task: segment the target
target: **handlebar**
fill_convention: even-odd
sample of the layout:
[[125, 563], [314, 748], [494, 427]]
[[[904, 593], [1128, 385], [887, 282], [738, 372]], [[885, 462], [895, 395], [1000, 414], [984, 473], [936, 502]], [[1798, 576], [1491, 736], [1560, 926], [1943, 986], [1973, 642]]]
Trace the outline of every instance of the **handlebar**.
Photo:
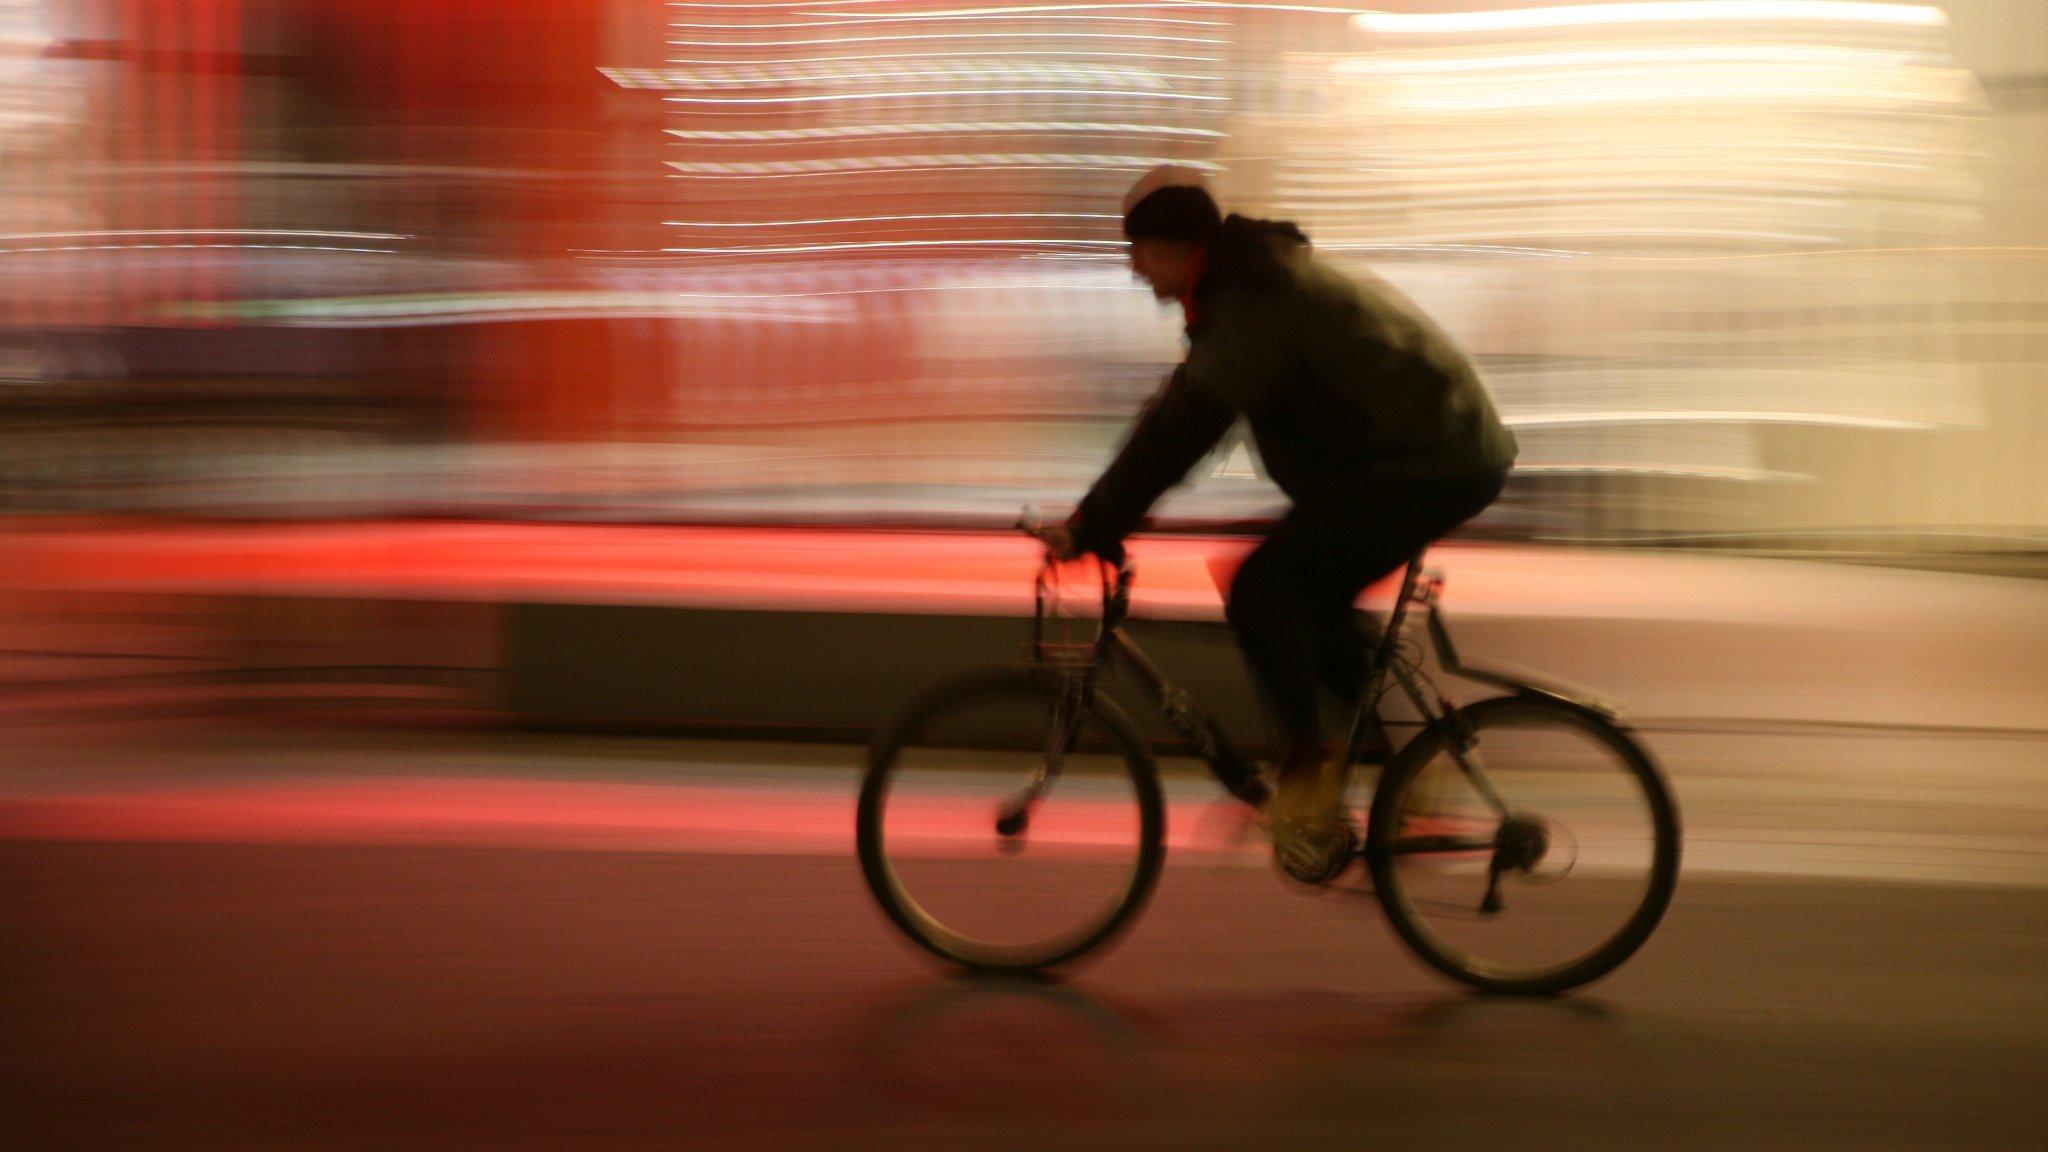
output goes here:
[[[1060, 596], [1059, 566], [1065, 559], [1054, 551], [1054, 526], [1046, 526], [1033, 508], [1026, 508], [1016, 525], [1017, 529], [1048, 545], [1034, 584], [1035, 608], [1033, 634], [1034, 650], [1043, 651], [1045, 640], [1045, 625], [1048, 615], [1056, 613]], [[1102, 570], [1102, 605], [1101, 628], [1097, 640], [1097, 646], [1128, 613], [1131, 587], [1136, 571], [1126, 555], [1114, 562], [1096, 555]]]
[[[1026, 506], [1014, 526], [1018, 530], [1048, 546], [1045, 565], [1048, 569], [1061, 562], [1080, 559], [1090, 553], [1057, 556], [1053, 551], [1056, 543], [1071, 543], [1061, 532], [1065, 525], [1047, 524], [1035, 507]], [[1113, 573], [1116, 578], [1113, 582], [1119, 592], [1127, 591], [1135, 575], [1135, 568], [1122, 548], [1118, 547], [1116, 557], [1112, 558], [1098, 553], [1095, 557], [1107, 573]], [[1112, 582], [1105, 579], [1106, 592]]]

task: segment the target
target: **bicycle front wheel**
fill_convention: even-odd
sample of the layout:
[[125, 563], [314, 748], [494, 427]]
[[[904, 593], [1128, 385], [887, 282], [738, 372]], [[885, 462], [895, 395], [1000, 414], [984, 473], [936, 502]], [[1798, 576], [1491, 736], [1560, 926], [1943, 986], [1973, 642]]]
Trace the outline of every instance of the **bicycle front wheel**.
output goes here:
[[1610, 972], [1635, 952], [1659, 923], [1676, 886], [1680, 847], [1679, 818], [1669, 788], [1645, 751], [1624, 729], [1594, 713], [1543, 697], [1508, 697], [1480, 701], [1425, 728], [1388, 766], [1374, 796], [1365, 853], [1379, 899], [1397, 933], [1430, 965], [1459, 980], [1488, 991], [1549, 995], [1582, 985]]
[[1107, 944], [1142, 906], [1156, 884], [1164, 852], [1164, 807], [1153, 759], [1121, 710], [1101, 696], [1081, 706], [1060, 675], [1024, 667], [973, 673], [941, 686], [913, 705], [876, 740], [861, 792], [857, 820], [858, 851], [867, 886], [895, 925], [922, 947], [951, 962], [982, 970], [1030, 970], [1067, 963]]

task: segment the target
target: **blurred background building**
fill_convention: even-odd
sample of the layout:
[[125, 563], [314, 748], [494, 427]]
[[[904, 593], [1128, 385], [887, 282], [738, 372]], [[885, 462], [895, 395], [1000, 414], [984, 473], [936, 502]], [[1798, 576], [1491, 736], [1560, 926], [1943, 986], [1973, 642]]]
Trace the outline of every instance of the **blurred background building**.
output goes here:
[[[1905, 4], [1796, 0], [1667, 0], [1540, 6], [1436, 0], [1353, 6], [1201, 2], [951, 5], [930, 0], [507, 0], [0, 0], [0, 506], [11, 512], [993, 525], [1077, 497], [1178, 350], [1177, 320], [1130, 280], [1114, 209], [1134, 174], [1166, 159], [1209, 168], [1237, 209], [1300, 220], [1330, 258], [1384, 276], [1436, 313], [1479, 359], [1525, 450], [1510, 496], [1473, 531], [1516, 538], [1930, 557], [2048, 549], [2048, 123], [2048, 8], [2029, 0]], [[1279, 500], [1239, 445], [1161, 509], [1185, 523], [1256, 514]]]

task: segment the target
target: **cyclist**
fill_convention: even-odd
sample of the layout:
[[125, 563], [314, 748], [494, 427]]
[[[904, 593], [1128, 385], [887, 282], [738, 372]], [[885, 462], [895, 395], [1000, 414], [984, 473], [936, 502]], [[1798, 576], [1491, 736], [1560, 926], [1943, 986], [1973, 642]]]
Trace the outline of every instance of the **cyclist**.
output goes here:
[[1212, 450], [1242, 415], [1267, 472], [1293, 505], [1239, 568], [1228, 590], [1226, 612], [1276, 733], [1277, 791], [1255, 777], [1234, 791], [1262, 809], [1282, 863], [1320, 852], [1342, 828], [1333, 798], [1320, 795], [1323, 753], [1318, 681], [1349, 703], [1362, 692], [1368, 641], [1353, 609], [1361, 591], [1495, 501], [1517, 450], [1467, 355], [1411, 302], [1377, 278], [1342, 274], [1311, 256], [1309, 240], [1295, 224], [1223, 214], [1197, 170], [1166, 164], [1143, 175], [1125, 197], [1123, 226], [1134, 272], [1161, 302], [1180, 303], [1189, 342], [1185, 360], [1147, 403], [1115, 458], [1064, 525], [1047, 534], [1052, 551], [1068, 560], [1090, 552], [1113, 560], [1157, 499]]

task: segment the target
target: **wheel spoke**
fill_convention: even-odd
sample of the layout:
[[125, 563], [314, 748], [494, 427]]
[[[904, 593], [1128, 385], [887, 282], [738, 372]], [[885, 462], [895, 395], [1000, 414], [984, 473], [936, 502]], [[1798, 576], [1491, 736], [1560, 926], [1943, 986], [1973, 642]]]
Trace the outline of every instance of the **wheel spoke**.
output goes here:
[[1465, 854], [1480, 852], [1492, 852], [1494, 845], [1492, 837], [1466, 837], [1439, 834], [1406, 836], [1395, 840], [1389, 848], [1393, 855]]
[[977, 967], [1026, 968], [1061, 962], [1102, 944], [1140, 905], [1156, 879], [1163, 843], [1163, 808], [1149, 756], [1114, 706], [1086, 707], [1056, 686], [1007, 672], [981, 675], [927, 697], [879, 743], [862, 791], [859, 831], [863, 868], [871, 889], [898, 927], [919, 944], [951, 960]]
[[[1626, 733], [1587, 713], [1542, 701], [1508, 698], [1480, 703], [1426, 733], [1390, 767], [1376, 796], [1367, 856], [1383, 906], [1403, 938], [1429, 963], [1468, 983], [1503, 991], [1558, 991], [1599, 977], [1627, 957], [1653, 929], [1676, 881], [1678, 821], [1662, 777]], [[1485, 747], [1484, 764], [1472, 749]]]

